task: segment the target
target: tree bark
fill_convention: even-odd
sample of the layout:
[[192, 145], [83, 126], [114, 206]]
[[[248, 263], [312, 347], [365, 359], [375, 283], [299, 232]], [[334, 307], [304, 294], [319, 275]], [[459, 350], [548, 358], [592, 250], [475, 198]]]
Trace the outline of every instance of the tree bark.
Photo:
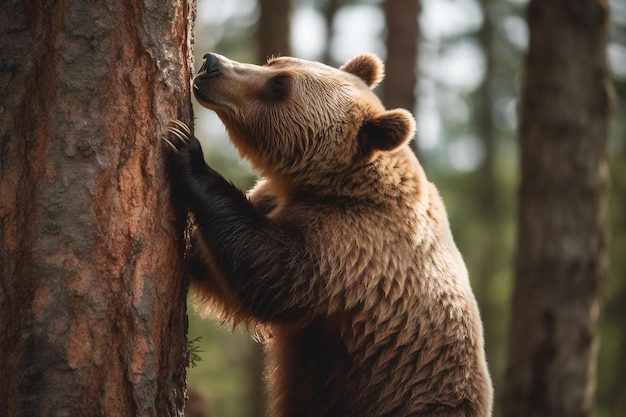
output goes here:
[[606, 51], [609, 11], [605, 0], [532, 0], [529, 6], [530, 43], [522, 101], [520, 134], [521, 146], [521, 185], [519, 193], [518, 236], [510, 346], [503, 407], [505, 417], [536, 417], [540, 416], [579, 417], [592, 415], [593, 405], [601, 292], [605, 276], [606, 239], [604, 230], [607, 171], [607, 134], [611, 103], [611, 92], [606, 60]]
[[259, 0], [260, 16], [257, 28], [258, 51], [259, 63], [264, 63], [269, 57], [276, 56], [291, 56], [290, 32], [292, 11], [293, 7], [292, 0]]
[[190, 122], [191, 24], [195, 7], [191, 1], [163, 2], [148, 0], [130, 2], [69, 0], [64, 2], [6, 0], [0, 4], [0, 300], [0, 370], [0, 408], [4, 416], [163, 416], [182, 415], [185, 384], [186, 348], [186, 283], [183, 278], [184, 218], [172, 207], [160, 137], [170, 117]]
[[[418, 83], [418, 54], [419, 38], [418, 18], [421, 8], [420, 0], [385, 0], [384, 9], [386, 21], [387, 34], [386, 47], [387, 45], [386, 74], [382, 94], [382, 100], [387, 108], [403, 108], [413, 113], [416, 109], [416, 91]], [[413, 150], [417, 153], [417, 138], [411, 144]]]

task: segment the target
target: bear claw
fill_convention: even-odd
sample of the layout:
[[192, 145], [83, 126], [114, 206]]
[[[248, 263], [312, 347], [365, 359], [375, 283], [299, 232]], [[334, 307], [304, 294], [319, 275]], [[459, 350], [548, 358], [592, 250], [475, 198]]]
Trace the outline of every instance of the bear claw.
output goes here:
[[174, 125], [180, 129], [178, 130], [181, 130], [185, 132], [189, 135], [193, 134], [192, 133], [189, 127], [184, 123], [179, 120], [174, 120], [176, 119], [172, 120], [168, 123], [168, 127], [172, 125]]
[[193, 175], [200, 174], [205, 175], [207, 166], [204, 160], [201, 146], [199, 141], [192, 133], [190, 128], [182, 122], [177, 120], [171, 120], [166, 127], [166, 133], [162, 136], [162, 140], [170, 149], [172, 168], [176, 174], [175, 176]]
[[165, 142], [172, 150], [173, 152], [177, 153], [181, 152], [179, 148], [181, 144], [188, 144], [192, 135], [190, 128], [184, 123], [178, 120], [172, 120], [167, 124], [166, 131], [174, 137], [170, 137], [164, 136], [162, 138]]
[[173, 152], [177, 153], [179, 152], [175, 145], [166, 138], [168, 137], [163, 136], [162, 139], [172, 150]]

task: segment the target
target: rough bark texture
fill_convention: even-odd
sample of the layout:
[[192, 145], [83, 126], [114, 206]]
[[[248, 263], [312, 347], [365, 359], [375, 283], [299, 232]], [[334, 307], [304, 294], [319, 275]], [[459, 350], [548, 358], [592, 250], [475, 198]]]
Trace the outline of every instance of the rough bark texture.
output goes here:
[[[419, 37], [418, 18], [421, 8], [420, 0], [386, 0], [384, 5], [387, 33], [387, 54], [382, 101], [387, 108], [403, 108], [413, 113], [416, 106], [416, 92], [418, 80], [418, 53]], [[412, 148], [417, 152], [417, 139], [411, 143]]]
[[189, 84], [191, 65], [190, 15], [194, 13], [191, 1], [165, 2], [149, 0], [128, 2], [67, 0], [63, 2], [4, 0], [0, 5], [0, 348], [0, 409], [3, 416], [181, 416], [185, 386], [186, 342], [185, 282], [182, 276], [183, 220], [172, 207], [160, 137], [169, 118], [191, 119]]
[[516, 271], [507, 381], [504, 397], [504, 417], [535, 417], [539, 416], [582, 417], [592, 415], [598, 338], [598, 321], [605, 270], [605, 200], [607, 176], [607, 133], [611, 102], [611, 92], [605, 54], [609, 14], [605, 0], [532, 0], [529, 7], [530, 44], [521, 112], [521, 179]]
[[290, 32], [292, 11], [293, 5], [291, 0], [259, 0], [260, 12], [260, 16], [257, 28], [258, 51], [259, 63], [264, 63], [270, 56], [291, 56]]

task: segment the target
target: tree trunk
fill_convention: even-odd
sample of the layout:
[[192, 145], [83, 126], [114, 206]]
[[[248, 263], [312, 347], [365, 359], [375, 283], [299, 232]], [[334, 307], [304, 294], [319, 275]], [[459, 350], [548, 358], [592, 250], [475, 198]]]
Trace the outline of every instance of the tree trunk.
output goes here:
[[505, 417], [534, 417], [545, 416], [572, 417], [591, 416], [593, 407], [601, 289], [604, 281], [606, 241], [604, 232], [607, 171], [607, 133], [611, 102], [611, 93], [605, 53], [609, 18], [608, 6], [604, 0], [573, 1], [553, 0], [532, 0], [529, 6], [530, 43], [521, 113], [521, 178], [516, 267], [508, 370], [503, 407]]
[[[497, 187], [495, 167], [495, 136], [493, 118], [493, 103], [495, 99], [495, 82], [494, 29], [490, 12], [493, 5], [491, 0], [481, 0], [484, 17], [483, 24], [478, 36], [483, 49], [485, 62], [485, 77], [477, 95], [477, 123], [480, 139], [484, 147], [484, 159], [479, 171], [480, 179], [478, 191], [479, 206], [481, 210], [481, 216], [488, 221], [495, 222], [499, 211], [497, 206], [496, 191]], [[493, 238], [490, 250], [497, 251], [498, 245]], [[486, 262], [493, 264], [495, 257], [491, 256]], [[486, 267], [492, 274], [494, 268]]]
[[259, 62], [263, 63], [271, 56], [291, 56], [290, 32], [292, 9], [292, 0], [259, 0], [260, 14], [257, 30], [258, 50]]
[[183, 217], [172, 207], [160, 137], [169, 118], [191, 121], [190, 91], [191, 61], [190, 38], [194, 7], [192, 2], [114, 1], [85, 2], [78, 0], [59, 2], [6, 0], [0, 4], [0, 298], [0, 408], [3, 416], [182, 416], [186, 359], [186, 285], [183, 275]]
[[[485, 347], [491, 370], [497, 369], [503, 365], [499, 359], [505, 351], [502, 341], [504, 336], [506, 323], [499, 316], [499, 308], [497, 301], [493, 296], [498, 270], [502, 259], [506, 257], [502, 243], [502, 209], [498, 203], [498, 185], [496, 169], [496, 135], [493, 116], [493, 104], [496, 98], [495, 89], [495, 41], [493, 7], [493, 0], [482, 0], [483, 24], [478, 34], [478, 39], [482, 47], [485, 63], [485, 73], [484, 80], [475, 96], [476, 125], [479, 138], [484, 148], [484, 159], [478, 170], [478, 181], [474, 194], [477, 202], [478, 217], [482, 230], [480, 241], [476, 235], [474, 239], [479, 243], [480, 251], [475, 263], [472, 277], [476, 288], [476, 296], [481, 309], [485, 334]], [[492, 376], [495, 393], [499, 392], [502, 377], [497, 373]]]
[[321, 6], [321, 11], [323, 16], [326, 29], [326, 41], [322, 58], [322, 62], [328, 65], [335, 66], [339, 66], [343, 64], [343, 62], [335, 62], [332, 58], [331, 47], [334, 36], [334, 29], [333, 24], [335, 16], [341, 6], [341, 0], [325, 0]]
[[[382, 100], [387, 108], [403, 108], [413, 113], [416, 109], [416, 91], [418, 80], [418, 52], [419, 38], [418, 18], [421, 8], [420, 0], [386, 0], [384, 5], [387, 33], [387, 45], [386, 74], [384, 83]], [[417, 153], [417, 138], [411, 144], [413, 150]]]

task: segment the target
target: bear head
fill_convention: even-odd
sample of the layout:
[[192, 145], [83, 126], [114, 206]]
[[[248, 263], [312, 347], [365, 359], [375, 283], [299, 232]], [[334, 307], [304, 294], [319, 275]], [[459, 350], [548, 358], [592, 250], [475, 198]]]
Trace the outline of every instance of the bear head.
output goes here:
[[415, 132], [415, 121], [409, 112], [402, 109], [386, 110], [372, 90], [384, 77], [384, 67], [379, 58], [370, 54], [358, 55], [338, 69], [319, 63], [288, 57], [271, 58], [266, 65], [261, 66], [236, 62], [216, 54], [207, 54], [203, 64], [193, 82], [194, 95], [202, 105], [216, 112], [225, 125], [233, 142], [242, 157], [249, 159], [253, 167], [265, 176], [297, 179], [318, 178], [328, 175], [339, 175], [361, 162], [366, 162], [377, 154], [394, 151], [409, 141]]

